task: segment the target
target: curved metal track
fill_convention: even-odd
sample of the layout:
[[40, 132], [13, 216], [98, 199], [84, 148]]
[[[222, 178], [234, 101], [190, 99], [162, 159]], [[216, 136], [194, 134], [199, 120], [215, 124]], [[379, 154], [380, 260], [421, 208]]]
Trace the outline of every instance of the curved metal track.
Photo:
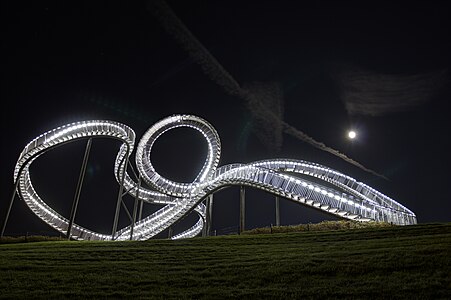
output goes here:
[[[35, 214], [58, 231], [66, 233], [70, 222], [46, 204], [35, 191], [30, 178], [29, 167], [33, 161], [45, 152], [65, 143], [89, 137], [102, 137], [118, 139], [123, 143], [117, 155], [114, 169], [117, 181], [123, 184], [128, 193], [148, 203], [163, 204], [163, 208], [137, 222], [118, 231], [114, 236], [98, 233], [75, 224], [71, 230], [72, 238], [96, 240], [125, 240], [129, 238], [133, 229], [133, 239], [138, 240], [148, 239], [163, 231], [193, 210], [199, 215], [198, 221], [189, 229], [173, 237], [173, 239], [193, 237], [200, 233], [204, 225], [206, 207], [201, 203], [203, 199], [216, 190], [232, 185], [245, 185], [261, 189], [304, 205], [316, 208], [343, 218], [361, 221], [383, 221], [401, 225], [416, 224], [416, 217], [414, 213], [399, 203], [363, 183], [330, 168], [314, 163], [298, 160], [281, 159], [267, 160], [246, 164], [231, 164], [217, 168], [219, 162], [221, 146], [219, 136], [211, 124], [199, 117], [190, 115], [174, 115], [161, 120], [148, 129], [138, 144], [135, 157], [139, 174], [151, 189], [140, 187], [125, 170], [126, 166], [125, 162], [133, 151], [136, 134], [128, 126], [112, 121], [88, 121], [69, 124], [44, 133], [29, 143], [22, 152], [15, 167], [14, 180], [19, 180], [18, 191], [20, 196]], [[151, 161], [151, 150], [156, 140], [167, 131], [179, 127], [188, 127], [197, 130], [205, 137], [208, 147], [207, 158], [198, 176], [190, 183], [175, 182], [160, 175], [155, 169]], [[317, 179], [308, 181], [307, 175]], [[321, 180], [327, 184], [320, 184]]]

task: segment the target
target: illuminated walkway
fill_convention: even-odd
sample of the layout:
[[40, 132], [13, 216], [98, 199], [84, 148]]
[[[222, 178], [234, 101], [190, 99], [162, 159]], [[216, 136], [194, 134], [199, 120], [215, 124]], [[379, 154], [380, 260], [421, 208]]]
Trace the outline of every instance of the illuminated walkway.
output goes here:
[[[135, 156], [138, 176], [152, 189], [144, 188], [138, 180], [133, 179], [127, 168], [129, 158], [133, 151], [135, 142], [135, 132], [127, 126], [113, 121], [88, 121], [69, 124], [44, 133], [29, 143], [22, 152], [15, 167], [14, 178], [20, 196], [35, 214], [55, 229], [65, 234], [70, 231], [71, 237], [77, 239], [102, 240], [144, 240], [152, 237], [168, 228], [194, 209], [199, 216], [198, 221], [189, 229], [173, 237], [173, 239], [193, 237], [201, 232], [205, 222], [206, 208], [201, 202], [209, 195], [219, 189], [233, 185], [248, 186], [261, 189], [304, 205], [316, 208], [343, 218], [361, 221], [383, 221], [401, 225], [416, 224], [416, 217], [414, 213], [399, 203], [368, 186], [348, 176], [327, 167], [314, 163], [299, 160], [277, 159], [265, 160], [247, 164], [230, 164], [218, 168], [221, 148], [218, 134], [211, 124], [201, 118], [190, 115], [174, 115], [166, 118], [156, 123], [144, 134], [137, 147]], [[46, 204], [33, 187], [29, 171], [30, 164], [43, 153], [53, 148], [72, 141], [93, 137], [100, 137], [118, 139], [123, 143], [118, 153], [114, 168], [116, 178], [126, 192], [142, 202], [164, 205], [161, 209], [138, 221], [134, 212], [131, 225], [116, 231], [118, 214], [122, 194], [118, 200], [114, 226], [112, 235], [101, 234], [78, 225], [58, 213]], [[167, 131], [179, 127], [188, 127], [197, 130], [205, 137], [208, 147], [208, 153], [203, 168], [192, 183], [178, 183], [164, 177], [157, 173], [153, 166], [150, 158], [153, 145], [158, 138]], [[317, 180], [307, 180], [309, 175]], [[327, 186], [316, 182], [328, 182]]]

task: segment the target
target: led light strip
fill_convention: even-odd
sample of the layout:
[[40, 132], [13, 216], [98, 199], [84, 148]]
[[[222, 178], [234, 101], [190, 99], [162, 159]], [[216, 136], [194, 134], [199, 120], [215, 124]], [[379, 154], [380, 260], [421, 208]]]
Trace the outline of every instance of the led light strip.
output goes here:
[[[163, 231], [193, 210], [198, 213], [199, 219], [192, 227], [181, 233], [174, 236], [173, 239], [194, 237], [200, 233], [204, 225], [206, 207], [200, 202], [215, 191], [229, 185], [245, 185], [261, 189], [304, 205], [308, 205], [343, 218], [361, 221], [383, 221], [401, 225], [416, 224], [416, 217], [414, 213], [396, 201], [366, 185], [330, 168], [314, 163], [299, 160], [277, 159], [260, 161], [248, 164], [232, 164], [217, 168], [219, 162], [221, 146], [219, 136], [213, 126], [203, 119], [193, 115], [174, 115], [161, 120], [148, 129], [138, 144], [136, 154], [136, 163], [139, 173], [143, 179], [154, 191], [140, 186], [138, 195], [139, 199], [149, 203], [161, 204], [165, 206], [134, 224], [133, 229], [133, 239], [138, 240], [148, 239]], [[85, 121], [62, 126], [41, 135], [29, 143], [22, 152], [15, 167], [14, 180], [19, 180], [18, 190], [21, 197], [35, 214], [58, 231], [66, 233], [69, 221], [51, 208], [41, 199], [34, 189], [29, 174], [29, 167], [33, 161], [43, 153], [59, 145], [82, 138], [93, 137], [106, 137], [118, 139], [123, 142], [116, 159], [114, 171], [118, 182], [123, 182], [127, 192], [134, 197], [138, 192], [137, 184], [126, 172], [123, 160], [133, 152], [135, 133], [127, 126], [113, 121]], [[208, 151], [206, 160], [198, 176], [190, 183], [175, 182], [160, 175], [154, 168], [150, 158], [152, 148], [156, 140], [167, 131], [179, 127], [192, 128], [200, 132], [207, 141]], [[75, 224], [72, 230], [73, 238], [96, 240], [124, 240], [129, 239], [132, 226], [128, 226], [118, 231], [114, 237], [92, 231]], [[336, 187], [327, 187], [316, 182], [305, 179], [305, 176], [311, 176]], [[304, 174], [302, 178], [292, 174]]]

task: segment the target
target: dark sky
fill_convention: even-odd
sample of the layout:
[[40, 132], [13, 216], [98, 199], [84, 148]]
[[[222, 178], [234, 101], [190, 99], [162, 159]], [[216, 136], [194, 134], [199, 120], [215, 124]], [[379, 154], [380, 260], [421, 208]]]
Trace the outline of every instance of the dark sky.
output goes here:
[[[214, 81], [202, 70], [208, 62], [199, 61], [162, 26], [162, 22], [142, 1], [65, 1], [22, 3], [9, 1], [1, 4], [2, 40], [2, 79], [1, 84], [2, 148], [0, 213], [2, 220], [13, 188], [13, 168], [24, 146], [37, 135], [61, 125], [80, 120], [101, 119], [115, 120], [131, 126], [140, 138], [147, 128], [160, 119], [175, 113], [197, 114], [212, 123], [220, 134], [222, 145], [221, 165], [236, 162], [250, 162], [267, 158], [295, 158], [317, 162], [338, 170], [368, 184], [416, 212], [419, 222], [451, 221], [451, 198], [446, 188], [449, 184], [449, 125], [451, 20], [450, 9], [441, 2], [430, 1], [398, 3], [375, 1], [187, 1], [166, 1], [177, 16], [226, 71], [243, 87], [277, 87], [278, 97], [269, 105], [283, 106], [282, 120], [327, 146], [337, 150], [386, 178], [369, 173], [335, 156], [279, 131], [274, 124], [262, 123], [252, 105]], [[119, 144], [111, 140], [95, 139], [77, 218], [80, 224], [106, 233], [110, 231], [118, 186], [112, 174], [114, 160]], [[49, 204], [68, 217], [84, 149], [84, 141], [59, 148], [40, 157], [31, 168], [36, 189]], [[179, 181], [193, 180], [206, 154], [205, 144], [200, 135], [190, 129], [177, 129], [162, 137], [156, 145], [153, 161], [162, 174]], [[216, 194], [213, 229], [224, 232], [238, 226], [238, 188], [234, 187]], [[247, 199], [247, 227], [265, 226], [275, 222], [273, 196], [248, 188]], [[21, 200], [16, 199], [6, 234], [52, 234], [52, 230], [35, 216]], [[333, 217], [282, 200], [281, 209], [282, 224], [316, 222]], [[279, 137], [279, 145], [260, 138], [267, 131]], [[345, 137], [349, 128], [357, 129], [358, 138], [352, 142]], [[195, 218], [190, 216], [178, 226], [185, 227]], [[146, 214], [157, 208], [146, 207]]]

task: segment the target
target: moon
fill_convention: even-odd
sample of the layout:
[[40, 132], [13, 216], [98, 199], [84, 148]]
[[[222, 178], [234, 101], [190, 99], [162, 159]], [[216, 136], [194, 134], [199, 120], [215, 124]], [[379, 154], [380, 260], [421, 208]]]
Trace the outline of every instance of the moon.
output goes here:
[[352, 139], [356, 138], [357, 135], [355, 131], [352, 130], [348, 132], [348, 136], [351, 140]]

